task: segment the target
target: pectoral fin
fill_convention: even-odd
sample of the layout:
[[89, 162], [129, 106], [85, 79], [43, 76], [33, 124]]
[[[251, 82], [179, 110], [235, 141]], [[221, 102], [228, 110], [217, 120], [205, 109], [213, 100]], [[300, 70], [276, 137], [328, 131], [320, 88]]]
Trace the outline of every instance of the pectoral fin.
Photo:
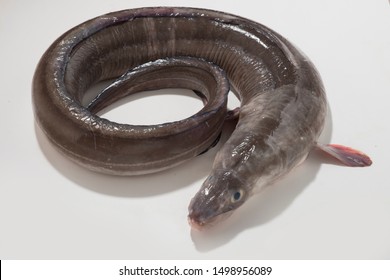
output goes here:
[[354, 167], [361, 167], [370, 166], [372, 163], [372, 161], [369, 156], [368, 156], [362, 152], [352, 148], [341, 145], [335, 144], [329, 144], [325, 145], [321, 144], [317, 144], [318, 148], [327, 154], [335, 158], [347, 166]]

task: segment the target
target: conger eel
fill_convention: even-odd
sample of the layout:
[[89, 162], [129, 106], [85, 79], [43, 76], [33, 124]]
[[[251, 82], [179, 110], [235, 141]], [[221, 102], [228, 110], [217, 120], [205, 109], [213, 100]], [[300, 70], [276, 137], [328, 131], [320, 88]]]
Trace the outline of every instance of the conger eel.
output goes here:
[[[230, 88], [240, 100], [239, 119], [235, 130], [217, 154], [210, 174], [199, 191], [191, 201], [189, 208], [189, 222], [195, 228], [214, 223], [243, 204], [255, 191], [288, 172], [305, 158], [315, 145], [350, 166], [366, 166], [371, 164], [371, 160], [361, 152], [339, 145], [318, 145], [317, 140], [322, 130], [327, 110], [325, 92], [319, 74], [307, 57], [279, 34], [260, 24], [238, 16], [217, 11], [192, 8], [154, 7], [125, 10], [103, 15], [76, 26], [57, 39], [44, 54], [37, 67], [33, 80], [33, 103], [36, 120], [51, 142], [64, 154], [79, 164], [92, 170], [109, 174], [124, 175], [144, 174], [165, 169], [198, 155], [209, 148], [220, 134], [227, 114], [227, 94]], [[177, 87], [195, 90], [205, 102], [204, 108], [189, 118], [174, 122], [148, 126], [115, 123], [95, 114], [120, 98], [139, 91]], [[118, 78], [91, 102], [85, 105], [83, 99], [88, 88], [100, 81]]]

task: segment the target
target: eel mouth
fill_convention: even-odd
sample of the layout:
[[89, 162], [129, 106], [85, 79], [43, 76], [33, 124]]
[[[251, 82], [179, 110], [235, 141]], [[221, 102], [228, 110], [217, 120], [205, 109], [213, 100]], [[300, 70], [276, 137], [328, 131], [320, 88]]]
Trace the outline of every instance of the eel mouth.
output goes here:
[[188, 216], [188, 222], [192, 229], [194, 229], [198, 231], [200, 231], [204, 229], [205, 227], [205, 223], [198, 221], [190, 216], [189, 214]]
[[229, 217], [233, 212], [234, 211], [229, 211], [218, 215], [211, 218], [206, 221], [203, 221], [200, 219], [195, 215], [189, 214], [188, 217], [188, 222], [192, 229], [194, 229], [198, 231], [201, 231], [214, 226]]

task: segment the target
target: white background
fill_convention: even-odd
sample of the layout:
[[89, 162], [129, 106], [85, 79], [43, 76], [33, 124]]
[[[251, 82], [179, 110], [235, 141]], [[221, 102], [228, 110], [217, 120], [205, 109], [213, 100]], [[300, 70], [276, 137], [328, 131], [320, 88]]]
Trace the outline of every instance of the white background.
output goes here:
[[[390, 32], [390, 6], [387, 0], [324, 1], [320, 0], [230, 1], [152, 1], [40, 0], [34, 1], [0, 0], [0, 84], [1, 88], [0, 133], [0, 259], [242, 259], [390, 259], [390, 219], [389, 146]], [[34, 122], [31, 103], [31, 82], [35, 67], [41, 55], [54, 40], [68, 29], [88, 19], [115, 10], [156, 5], [189, 6], [211, 8], [240, 15], [265, 24], [291, 40], [311, 58], [321, 73], [328, 95], [331, 111], [322, 140], [351, 146], [363, 150], [372, 157], [374, 164], [368, 168], [348, 168], [333, 164], [317, 155], [311, 155], [303, 165], [261, 194], [254, 197], [228, 220], [211, 230], [200, 232], [192, 232], [186, 221], [188, 203], [209, 172], [216, 149], [171, 170], [154, 175], [121, 178], [96, 174], [80, 168], [57, 153], [49, 143]], [[131, 123], [141, 122], [148, 116], [152, 116], [151, 122], [179, 119], [192, 114], [201, 107], [200, 101], [182, 94], [160, 94], [147, 98], [138, 98], [133, 103], [110, 112], [107, 116]]]

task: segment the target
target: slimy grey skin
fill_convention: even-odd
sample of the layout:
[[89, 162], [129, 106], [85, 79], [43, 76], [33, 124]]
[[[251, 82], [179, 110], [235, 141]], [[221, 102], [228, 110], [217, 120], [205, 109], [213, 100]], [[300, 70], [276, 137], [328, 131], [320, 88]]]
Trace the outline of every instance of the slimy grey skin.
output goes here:
[[[33, 80], [33, 105], [37, 122], [52, 143], [64, 154], [79, 164], [94, 171], [118, 175], [130, 175], [145, 174], [166, 169], [198, 155], [209, 148], [219, 135], [227, 115], [226, 96], [230, 88], [240, 100], [239, 120], [233, 133], [217, 154], [210, 174], [190, 204], [188, 219], [193, 228], [199, 228], [216, 222], [239, 207], [258, 190], [287, 173], [305, 159], [312, 148], [318, 146], [323, 150], [350, 166], [364, 166], [372, 164], [370, 159], [358, 151], [338, 145], [317, 145], [317, 140], [323, 128], [327, 107], [324, 88], [318, 73], [307, 57], [279, 34], [260, 24], [238, 16], [210, 10], [189, 8], [159, 7], [127, 10], [112, 13], [95, 18], [77, 26], [58, 38], [44, 54], [37, 67]], [[180, 121], [150, 126], [137, 126], [112, 122], [97, 115], [100, 110], [127, 95], [146, 90], [174, 87], [187, 88], [199, 92], [206, 106], [195, 115]], [[91, 102], [85, 102], [85, 91], [102, 80], [119, 78]]]

